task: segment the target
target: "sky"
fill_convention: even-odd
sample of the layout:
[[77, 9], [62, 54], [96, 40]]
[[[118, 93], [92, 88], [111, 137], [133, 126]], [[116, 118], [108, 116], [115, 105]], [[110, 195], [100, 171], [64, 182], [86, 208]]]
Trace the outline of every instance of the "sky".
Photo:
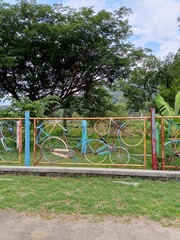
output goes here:
[[[89, 6], [94, 6], [94, 11], [100, 11], [101, 9], [105, 9], [109, 11], [117, 10], [121, 6], [125, 6], [131, 9], [133, 13], [128, 17], [129, 23], [132, 27], [133, 35], [130, 40], [137, 47], [149, 48], [153, 50], [151, 52], [162, 59], [170, 52], [176, 53], [180, 46], [180, 28], [178, 28], [177, 18], [180, 17], [180, 0], [37, 0], [37, 4], [47, 4], [51, 5], [55, 3], [60, 3], [65, 6], [69, 6], [73, 8], [77, 8]], [[16, 3], [16, 0], [4, 0], [4, 1], [12, 4]]]

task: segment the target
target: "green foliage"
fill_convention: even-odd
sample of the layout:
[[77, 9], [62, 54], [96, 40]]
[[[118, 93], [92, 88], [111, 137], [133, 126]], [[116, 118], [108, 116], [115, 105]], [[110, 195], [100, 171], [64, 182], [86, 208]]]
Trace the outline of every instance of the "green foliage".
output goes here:
[[[132, 33], [127, 20], [127, 15], [131, 12], [129, 8], [122, 7], [114, 12], [102, 11], [95, 13], [93, 8], [84, 8], [77, 10], [57, 4], [52, 6], [50, 5], [38, 4], [34, 1], [22, 0], [13, 5], [0, 2], [0, 89], [3, 94], [9, 94], [19, 102], [23, 98], [28, 98], [33, 102], [54, 95], [58, 96], [60, 102], [64, 105], [69, 102], [71, 97], [82, 96], [91, 85], [106, 85], [114, 83], [120, 78], [126, 78], [129, 74], [129, 68], [132, 67], [137, 60], [142, 57], [141, 51], [137, 50], [127, 39]], [[54, 103], [55, 107], [61, 106]]]
[[174, 109], [171, 107], [170, 106], [164, 99], [161, 95], [157, 94], [155, 98], [155, 101], [160, 113], [162, 114], [160, 115], [167, 116], [172, 116], [179, 115], [180, 103], [180, 91], [176, 94], [175, 98]]
[[[157, 106], [159, 110], [159, 113], [164, 116], [177, 116], [179, 115], [180, 103], [180, 91], [175, 95], [174, 109], [165, 101], [163, 97], [158, 94], [156, 95], [155, 100]], [[174, 138], [178, 138], [179, 132], [179, 120], [177, 119], [172, 119], [174, 118], [166, 120], [164, 120], [165, 133], [166, 137], [164, 138], [168, 138], [170, 137]], [[158, 126], [159, 127], [160, 127], [159, 123]]]
[[174, 107], [175, 111], [175, 115], [179, 115], [180, 113], [180, 91], [176, 94], [175, 99], [175, 103]]
[[125, 102], [119, 103], [121, 102], [114, 104], [114, 107], [112, 109], [108, 110], [106, 116], [111, 116], [109, 117], [113, 116], [111, 117], [117, 117], [128, 116], [127, 107], [126, 103]]
[[176, 54], [169, 53], [166, 57], [164, 61], [161, 61], [152, 55], [144, 57], [140, 64], [132, 70], [128, 80], [124, 81], [125, 80], [121, 79], [119, 84], [124, 94], [124, 96], [127, 100], [127, 105], [128, 109], [132, 109], [134, 111], [144, 110], [149, 111], [149, 108], [153, 106], [154, 96], [158, 93], [167, 101], [170, 107], [174, 107], [174, 97], [179, 89], [180, 83], [180, 50], [178, 50]]
[[87, 88], [83, 95], [75, 97], [70, 99], [70, 102], [66, 102], [66, 107], [69, 114], [71, 111], [71, 114], [76, 111], [80, 116], [89, 117], [107, 116], [108, 115], [108, 111], [115, 111], [116, 108], [112, 101], [112, 97], [109, 93], [108, 90], [103, 87], [99, 86], [95, 86], [91, 85], [91, 86]]
[[44, 117], [46, 116], [46, 112], [48, 112], [53, 109], [51, 109], [51, 105], [58, 104], [58, 98], [55, 96], [51, 96], [47, 97], [42, 100], [31, 101], [29, 98], [22, 98], [18, 101], [17, 101], [13, 99], [10, 105], [6, 108], [0, 111], [0, 117], [24, 117], [24, 112], [27, 110], [29, 110], [31, 115], [31, 117]]
[[158, 68], [160, 64], [159, 60], [154, 56], [153, 55], [147, 56], [149, 55], [145, 56], [144, 56], [143, 60], [139, 62], [139, 65], [138, 65], [132, 70], [128, 80], [125, 81], [121, 79], [120, 84], [121, 90], [122, 90], [127, 101], [127, 105], [128, 109], [135, 111], [144, 110], [149, 111], [149, 110], [154, 94], [157, 93], [157, 88], [159, 83], [157, 79]]
[[171, 107], [174, 107], [174, 97], [179, 89], [180, 83], [180, 51], [179, 51], [175, 54], [169, 53], [166, 57], [164, 61], [162, 63], [159, 69], [159, 71], [157, 77], [159, 82], [159, 86], [158, 88], [161, 96], [168, 102]]
[[174, 114], [174, 109], [170, 107], [170, 105], [165, 101], [163, 97], [158, 94], [157, 94], [155, 98], [155, 101], [160, 112], [163, 116], [174, 116], [175, 112]]

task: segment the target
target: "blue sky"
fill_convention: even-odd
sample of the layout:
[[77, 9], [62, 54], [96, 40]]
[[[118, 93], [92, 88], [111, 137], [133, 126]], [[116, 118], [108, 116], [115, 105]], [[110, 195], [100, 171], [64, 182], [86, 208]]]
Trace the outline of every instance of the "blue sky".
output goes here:
[[[125, 6], [131, 8], [133, 13], [128, 17], [130, 25], [132, 26], [134, 36], [130, 40], [138, 47], [146, 47], [152, 49], [154, 54], [158, 57], [164, 58], [169, 52], [176, 52], [180, 47], [180, 30], [178, 27], [177, 21], [178, 15], [180, 18], [180, 0], [37, 0], [37, 4], [38, 3], [48, 4], [61, 3], [66, 6], [70, 6], [74, 8], [79, 8], [85, 6], [94, 6], [95, 11], [99, 11], [102, 9], [107, 9], [108, 11], [112, 11], [119, 8], [121, 6]], [[6, 2], [14, 4], [17, 0], [3, 0]]]

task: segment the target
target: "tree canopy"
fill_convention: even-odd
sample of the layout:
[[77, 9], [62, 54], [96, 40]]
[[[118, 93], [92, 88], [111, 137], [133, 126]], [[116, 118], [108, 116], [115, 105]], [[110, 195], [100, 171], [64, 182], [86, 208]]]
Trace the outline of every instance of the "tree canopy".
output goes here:
[[142, 50], [135, 49], [133, 45], [127, 40], [132, 33], [126, 16], [132, 11], [124, 6], [113, 12], [103, 10], [97, 13], [91, 8], [71, 9], [60, 4], [51, 6], [43, 4], [38, 4], [34, 1], [22, 0], [13, 5], [0, 1], [0, 90], [4, 95], [9, 94], [16, 100], [20, 101], [22, 97], [27, 97], [32, 101], [36, 101], [46, 97], [55, 95], [59, 97], [59, 101], [63, 106], [69, 97], [85, 94], [88, 88], [92, 88], [91, 85], [106, 85], [115, 83], [120, 77], [125, 79], [129, 76], [130, 68], [142, 57]]
[[146, 56], [146, 58], [143, 58], [140, 64], [136, 68], [132, 69], [132, 70], [129, 76], [128, 81], [124, 81], [121, 88], [127, 101], [127, 104], [128, 108], [134, 111], [138, 111], [143, 109], [148, 110], [149, 110], [150, 105], [154, 96], [158, 91], [159, 81], [157, 77], [158, 71], [159, 73], [160, 62], [155, 56], [151, 55], [150, 56]]
[[170, 105], [172, 108], [174, 105], [174, 98], [177, 93], [180, 89], [180, 49], [179, 49], [176, 54], [169, 53], [164, 60], [160, 66], [157, 78], [158, 78], [160, 83], [159, 87], [159, 91], [162, 97], [166, 99], [166, 100]]

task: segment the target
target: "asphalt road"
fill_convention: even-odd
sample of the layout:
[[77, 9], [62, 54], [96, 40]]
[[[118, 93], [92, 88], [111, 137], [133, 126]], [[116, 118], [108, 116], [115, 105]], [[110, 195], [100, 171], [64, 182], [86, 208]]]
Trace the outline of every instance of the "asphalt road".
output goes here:
[[55, 216], [43, 214], [39, 215], [32, 215], [24, 213], [18, 213], [14, 211], [10, 210], [4, 210], [0, 212], [0, 240], [120, 240], [180, 240], [180, 228], [176, 227], [165, 227], [157, 223], [143, 218], [139, 219], [133, 219], [133, 220], [110, 217], [103, 218], [90, 216], [81, 216], [73, 215], [69, 216], [63, 215]]

